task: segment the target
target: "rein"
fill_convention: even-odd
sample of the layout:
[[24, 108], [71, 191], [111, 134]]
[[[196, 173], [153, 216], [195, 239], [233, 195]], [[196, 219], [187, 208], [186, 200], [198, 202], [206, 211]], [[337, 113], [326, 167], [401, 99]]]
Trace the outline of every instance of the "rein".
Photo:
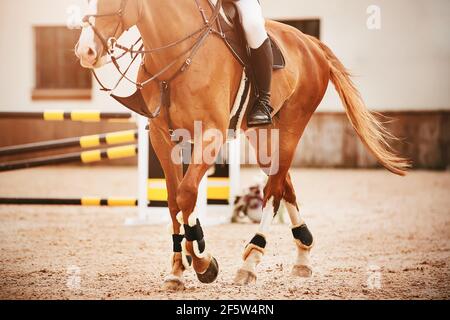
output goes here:
[[[116, 84], [111, 88], [106, 87], [100, 80], [94, 69], [91, 70], [102, 91], [112, 93], [124, 79], [136, 86], [139, 91], [147, 85], [156, 80], [160, 82], [162, 106], [170, 106], [170, 82], [176, 78], [188, 69], [197, 53], [211, 33], [216, 33], [223, 37], [223, 33], [215, 30], [214, 26], [219, 16], [222, 4], [222, 0], [218, 0], [216, 5], [210, 18], [207, 17], [205, 11], [199, 3], [199, 0], [194, 0], [203, 19], [204, 25], [190, 34], [178, 40], [164, 46], [148, 50], [144, 50], [144, 44], [142, 43], [137, 51], [134, 49], [143, 38], [139, 38], [131, 47], [126, 47], [118, 43], [116, 37], [119, 28], [124, 26], [123, 17], [127, 4], [128, 0], [122, 0], [120, 9], [116, 13], [105, 14], [87, 15], [83, 17], [83, 27], [91, 27], [95, 35], [99, 38], [106, 53], [112, 60], [108, 63], [113, 63], [120, 76]], [[191, 47], [185, 50], [172, 61], [157, 72], [156, 74], [152, 75], [146, 70], [144, 62], [145, 55], [163, 51], [174, 47], [197, 36], [198, 38]], [[101, 18], [103, 17], [118, 17], [119, 21], [112, 37], [107, 40], [95, 26], [91, 18]], [[129, 70], [139, 55], [143, 57], [141, 66], [150, 77], [144, 81], [140, 82], [134, 81], [127, 76]], [[167, 80], [161, 81], [158, 78], [165, 73], [187, 54], [189, 54], [180, 68]], [[127, 68], [123, 72], [117, 60], [129, 53], [132, 59]], [[160, 114], [160, 105], [155, 112], [149, 116], [154, 119]], [[116, 47], [124, 52], [118, 57], [113, 56]]]

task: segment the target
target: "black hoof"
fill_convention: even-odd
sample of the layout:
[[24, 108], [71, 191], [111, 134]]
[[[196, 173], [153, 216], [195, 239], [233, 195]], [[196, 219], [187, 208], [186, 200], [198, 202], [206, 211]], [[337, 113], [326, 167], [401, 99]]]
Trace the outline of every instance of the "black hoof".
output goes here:
[[210, 264], [205, 272], [202, 274], [197, 273], [197, 276], [200, 282], [203, 283], [208, 284], [214, 282], [217, 278], [219, 271], [219, 266], [217, 260], [213, 257], [212, 256]]

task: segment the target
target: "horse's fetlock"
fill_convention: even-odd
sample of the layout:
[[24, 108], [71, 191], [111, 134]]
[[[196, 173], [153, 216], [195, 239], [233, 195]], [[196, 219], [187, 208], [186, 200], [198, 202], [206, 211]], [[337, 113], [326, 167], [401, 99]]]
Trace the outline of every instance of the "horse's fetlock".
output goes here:
[[297, 243], [299, 245], [305, 249], [310, 249], [313, 245], [314, 241], [312, 233], [311, 233], [306, 224], [301, 224], [303, 225], [295, 226], [292, 228], [292, 232], [293, 236]]
[[205, 253], [206, 243], [205, 243], [203, 231], [199, 221], [197, 218], [196, 223], [197, 224], [192, 225], [188, 224], [184, 224], [185, 237], [187, 241], [191, 242], [192, 244], [192, 250], [196, 257], [203, 257]]
[[251, 240], [247, 246], [245, 248], [243, 255], [243, 260], [246, 261], [252, 251], [255, 250], [263, 255], [265, 254], [266, 241], [265, 236], [259, 233], [257, 233]]

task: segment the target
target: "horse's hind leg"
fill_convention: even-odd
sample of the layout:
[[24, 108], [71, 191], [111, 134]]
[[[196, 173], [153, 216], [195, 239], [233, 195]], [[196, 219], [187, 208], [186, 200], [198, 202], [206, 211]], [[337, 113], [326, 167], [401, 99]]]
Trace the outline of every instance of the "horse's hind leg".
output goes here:
[[[235, 277], [235, 284], [247, 284], [256, 280], [256, 266], [260, 261], [264, 252], [265, 242], [260, 240], [261, 230], [267, 230], [266, 225], [270, 224], [273, 217], [277, 214], [281, 201], [287, 197], [287, 193], [291, 192], [295, 200], [295, 196], [288, 174], [298, 143], [310, 118], [317, 105], [310, 102], [311, 108], [297, 108], [295, 104], [291, 103], [286, 105], [279, 114], [279, 118], [276, 124], [279, 134], [279, 141], [272, 141], [272, 134], [267, 134], [267, 141], [259, 141], [255, 149], [258, 153], [257, 157], [260, 167], [270, 176], [264, 189], [264, 206], [272, 200], [273, 206], [273, 210], [268, 208], [264, 210], [261, 224], [260, 231], [244, 250], [244, 264]], [[260, 157], [264, 152], [260, 153], [261, 148], [266, 143], [270, 151], [269, 155], [272, 161], [269, 165], [262, 164]], [[295, 227], [292, 231], [298, 233]], [[262, 135], [258, 134], [258, 141]], [[292, 207], [289, 211], [293, 214]], [[296, 203], [292, 201], [289, 203]]]
[[[235, 284], [242, 285], [250, 284], [256, 281], [256, 269], [258, 264], [260, 263], [265, 252], [266, 242], [266, 238], [269, 232], [269, 228], [273, 219], [278, 212], [280, 202], [282, 198], [283, 178], [282, 180], [282, 174], [278, 176], [270, 176], [268, 181], [264, 189], [264, 202], [265, 206], [263, 210], [262, 217], [257, 233], [254, 236], [244, 249], [243, 258], [243, 263], [236, 275], [234, 281]], [[281, 185], [281, 189], [277, 187]]]
[[[252, 136], [248, 134], [247, 136], [257, 152], [258, 165], [270, 176], [264, 189], [263, 206], [264, 207], [261, 222], [258, 231], [245, 248], [243, 255], [244, 262], [235, 277], [234, 283], [240, 285], [245, 285], [256, 281], [256, 268], [265, 252], [266, 240], [269, 231], [269, 227], [273, 219], [278, 212], [283, 197], [286, 177], [293, 154], [295, 149], [296, 143], [287, 143], [282, 147], [278, 140], [274, 138], [272, 128], [268, 134], [264, 134], [264, 129], [257, 129], [255, 134]], [[263, 157], [267, 155], [270, 162], [263, 161]], [[263, 146], [266, 148], [267, 152], [259, 152]]]
[[310, 262], [310, 252], [314, 244], [313, 237], [305, 222], [300, 215], [295, 193], [289, 173], [286, 178], [285, 187], [285, 192], [283, 197], [291, 222], [291, 229], [297, 249], [297, 257], [296, 262], [292, 270], [292, 275], [302, 277], [310, 277], [312, 274], [312, 268]]

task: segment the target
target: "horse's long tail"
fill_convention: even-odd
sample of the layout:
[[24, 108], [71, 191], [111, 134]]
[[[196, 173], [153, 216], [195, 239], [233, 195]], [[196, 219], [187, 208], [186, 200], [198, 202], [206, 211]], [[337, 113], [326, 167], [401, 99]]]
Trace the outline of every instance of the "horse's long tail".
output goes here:
[[389, 133], [380, 121], [367, 109], [359, 92], [352, 81], [348, 71], [331, 50], [326, 45], [316, 38], [310, 37], [322, 50], [330, 64], [331, 69], [330, 73], [331, 79], [345, 107], [347, 116], [353, 127], [360, 138], [366, 146], [386, 169], [396, 174], [404, 176], [407, 170], [410, 166], [410, 162], [406, 159], [396, 155], [388, 141], [396, 138]]

